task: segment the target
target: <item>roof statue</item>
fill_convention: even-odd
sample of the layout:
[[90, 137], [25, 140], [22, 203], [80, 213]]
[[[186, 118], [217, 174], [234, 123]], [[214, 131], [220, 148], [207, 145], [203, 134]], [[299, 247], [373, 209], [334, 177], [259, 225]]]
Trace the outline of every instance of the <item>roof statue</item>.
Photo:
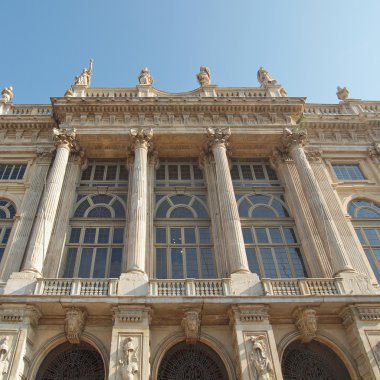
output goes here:
[[200, 72], [197, 75], [197, 79], [200, 85], [201, 86], [210, 85], [211, 83], [211, 75], [210, 70], [209, 68], [205, 66], [201, 66], [200, 68]]
[[90, 64], [88, 69], [86, 68], [83, 69], [82, 73], [78, 76], [75, 77], [75, 80], [74, 85], [79, 85], [90, 86], [90, 82], [92, 73], [93, 59], [90, 59]]
[[5, 103], [9, 103], [13, 98], [14, 95], [13, 88], [11, 85], [10, 87], [6, 87], [2, 90], [1, 95], [2, 95], [1, 102], [5, 104]]
[[149, 69], [146, 67], [142, 69], [140, 74], [138, 78], [140, 86], [141, 85], [153, 85], [154, 80], [150, 73]]
[[336, 96], [337, 94], [338, 99], [343, 101], [347, 99], [349, 94], [349, 92], [346, 87], [341, 88], [339, 85], [337, 88]]
[[260, 82], [261, 87], [264, 87], [268, 85], [277, 85], [277, 81], [272, 78], [267, 70], [266, 70], [262, 67], [261, 66], [257, 73], [257, 77], [259, 84]]

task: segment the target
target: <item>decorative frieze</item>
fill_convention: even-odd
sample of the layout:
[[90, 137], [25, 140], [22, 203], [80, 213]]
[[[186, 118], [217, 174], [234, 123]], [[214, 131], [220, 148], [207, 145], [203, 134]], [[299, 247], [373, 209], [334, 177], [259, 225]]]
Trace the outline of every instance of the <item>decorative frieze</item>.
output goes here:
[[79, 344], [80, 342], [81, 336], [83, 332], [87, 315], [86, 311], [76, 307], [72, 307], [66, 312], [65, 325], [65, 329], [66, 337], [69, 342], [73, 344]]
[[295, 324], [299, 331], [301, 335], [301, 341], [305, 343], [310, 342], [316, 335], [317, 329], [318, 329], [316, 312], [314, 309], [307, 307], [299, 307], [294, 313], [295, 320]]
[[201, 325], [199, 314], [200, 316], [200, 312], [201, 311], [192, 309], [193, 310], [189, 310], [185, 311], [182, 321], [181, 325], [184, 331], [186, 338], [186, 343], [189, 344], [194, 344], [199, 340], [200, 330], [200, 323]]

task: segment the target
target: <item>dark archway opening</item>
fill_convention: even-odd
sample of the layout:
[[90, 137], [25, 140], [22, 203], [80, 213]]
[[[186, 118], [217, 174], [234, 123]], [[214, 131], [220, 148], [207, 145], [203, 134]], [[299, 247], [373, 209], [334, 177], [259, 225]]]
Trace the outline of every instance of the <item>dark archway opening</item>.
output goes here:
[[104, 364], [101, 356], [97, 350], [89, 344], [83, 342], [77, 345], [72, 344], [67, 342], [57, 347], [50, 352], [44, 360], [36, 376], [36, 380], [105, 380], [105, 375]]
[[165, 355], [160, 364], [158, 374], [158, 380], [228, 380], [228, 375], [225, 367], [218, 354], [205, 344], [199, 343], [192, 345], [182, 342], [172, 347]]
[[344, 364], [338, 356], [329, 348], [321, 343], [316, 341], [312, 341], [308, 343], [302, 343], [299, 341], [295, 341], [288, 346], [285, 350], [282, 361], [282, 372], [284, 380], [302, 380], [306, 379], [311, 380], [349, 380], [351, 378]]

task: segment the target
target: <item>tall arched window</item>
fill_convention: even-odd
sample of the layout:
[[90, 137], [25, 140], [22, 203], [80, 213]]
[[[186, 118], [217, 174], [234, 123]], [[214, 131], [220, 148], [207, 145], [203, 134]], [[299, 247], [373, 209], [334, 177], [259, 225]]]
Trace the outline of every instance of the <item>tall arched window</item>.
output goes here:
[[352, 201], [351, 201], [348, 207], [348, 212], [352, 218], [356, 233], [362, 245], [367, 258], [373, 270], [378, 282], [380, 283], [380, 205], [379, 205], [372, 201], [364, 199], [357, 199]]
[[126, 171], [124, 163], [115, 161], [93, 161], [89, 162], [88, 166], [82, 173], [82, 177], [77, 189], [78, 193], [70, 223], [68, 238], [66, 242], [66, 257], [62, 271], [63, 277], [102, 278], [114, 278], [120, 276], [122, 254], [123, 254], [126, 213], [125, 207], [127, 198], [128, 175]]
[[0, 260], [1, 260], [5, 250], [10, 234], [13, 222], [13, 219], [16, 213], [16, 209], [13, 203], [7, 200], [2, 199], [4, 200], [0, 200]]
[[155, 225], [155, 278], [216, 278], [215, 264], [212, 249], [209, 214], [207, 209], [205, 196], [185, 195], [174, 194], [176, 195], [156, 195]]
[[256, 273], [265, 278], [292, 278], [305, 277], [306, 273], [301, 254], [300, 245], [297, 240], [294, 223], [290, 216], [282, 197], [269, 194], [247, 194], [245, 195], [237, 195], [237, 203], [242, 225], [243, 234], [249, 266], [251, 271]]

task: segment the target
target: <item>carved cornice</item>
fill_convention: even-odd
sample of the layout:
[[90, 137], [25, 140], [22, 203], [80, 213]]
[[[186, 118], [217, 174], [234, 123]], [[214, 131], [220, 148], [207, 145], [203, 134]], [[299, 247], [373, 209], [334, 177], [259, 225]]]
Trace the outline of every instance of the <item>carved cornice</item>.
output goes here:
[[263, 322], [269, 322], [269, 307], [265, 305], [259, 305], [261, 304], [253, 306], [247, 305], [233, 306], [230, 311], [230, 320], [236, 323], [242, 323]]
[[0, 305], [0, 321], [4, 323], [25, 323], [29, 324], [34, 327], [38, 325], [38, 322], [42, 314], [41, 313], [38, 307], [29, 305], [25, 306], [20, 306], [20, 307], [9, 305]]
[[380, 305], [361, 304], [363, 305], [351, 305], [346, 308], [340, 313], [340, 317], [342, 318], [343, 322], [342, 322], [345, 327], [347, 327], [351, 324], [356, 321], [371, 322], [376, 322], [380, 321]]
[[114, 318], [114, 323], [116, 324], [133, 323], [137, 323], [146, 322], [150, 323], [152, 311], [151, 308], [143, 306], [142, 307], [136, 306], [120, 306], [113, 308]]

